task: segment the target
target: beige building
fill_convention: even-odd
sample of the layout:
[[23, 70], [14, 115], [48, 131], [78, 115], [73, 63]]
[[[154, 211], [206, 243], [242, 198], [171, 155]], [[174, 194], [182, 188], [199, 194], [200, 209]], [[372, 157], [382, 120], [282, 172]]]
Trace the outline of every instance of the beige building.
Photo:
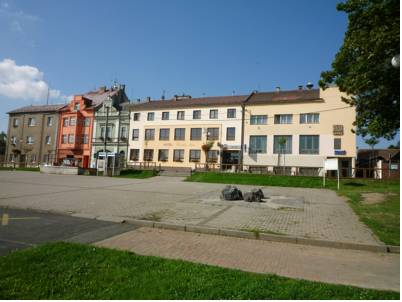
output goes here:
[[[175, 167], [192, 167], [201, 166], [207, 162], [222, 164], [223, 169], [233, 169], [235, 164], [241, 164], [242, 107], [245, 107], [243, 168], [248, 170], [255, 168], [289, 174], [317, 175], [321, 173], [325, 158], [340, 157], [340, 167], [344, 169], [344, 173], [350, 174], [355, 164], [356, 150], [356, 135], [351, 132], [355, 118], [355, 109], [341, 101], [341, 94], [337, 88], [329, 88], [325, 90], [306, 88], [297, 90], [254, 93], [251, 97], [247, 95], [237, 96], [194, 98], [188, 97], [177, 97], [171, 100], [150, 101], [130, 104], [130, 133], [128, 165], [138, 162], [152, 162], [156, 165]], [[205, 152], [205, 145], [214, 142], [209, 151]]]

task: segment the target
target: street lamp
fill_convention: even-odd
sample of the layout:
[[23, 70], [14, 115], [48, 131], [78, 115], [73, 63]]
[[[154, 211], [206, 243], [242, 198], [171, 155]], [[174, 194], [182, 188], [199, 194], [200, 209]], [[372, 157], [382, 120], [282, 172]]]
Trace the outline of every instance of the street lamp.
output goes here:
[[104, 174], [107, 175], [108, 161], [107, 147], [108, 129], [108, 124], [109, 112], [110, 108], [108, 104], [105, 104], [106, 112], [106, 123], [105, 128], [104, 145], [104, 151], [105, 161]]
[[399, 68], [400, 66], [400, 55], [398, 54], [396, 55], [392, 58], [391, 63], [394, 68]]

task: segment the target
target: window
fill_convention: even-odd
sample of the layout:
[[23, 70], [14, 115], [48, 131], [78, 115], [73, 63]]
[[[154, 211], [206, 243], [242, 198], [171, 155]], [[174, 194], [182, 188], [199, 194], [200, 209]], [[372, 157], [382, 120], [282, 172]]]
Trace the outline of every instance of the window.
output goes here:
[[218, 140], [219, 138], [219, 128], [207, 128], [207, 140]]
[[50, 136], [46, 136], [45, 139], [45, 144], [50, 145], [51, 143], [51, 137]]
[[153, 121], [154, 119], [154, 112], [148, 112], [147, 116], [147, 120], [149, 121]]
[[202, 128], [191, 128], [190, 139], [191, 140], [201, 140], [202, 132]]
[[193, 110], [193, 119], [201, 119], [201, 110]]
[[218, 110], [216, 109], [211, 109], [210, 112], [210, 119], [218, 119]]
[[235, 134], [236, 128], [234, 127], [228, 127], [227, 129], [226, 136], [226, 140], [230, 141], [235, 140]]
[[209, 150], [207, 153], [207, 162], [217, 162], [218, 160], [218, 151], [216, 150]]
[[13, 121], [13, 125], [14, 127], [18, 127], [19, 125], [19, 119], [18, 118], [14, 118]]
[[168, 128], [161, 128], [159, 132], [159, 140], [169, 140], [170, 133], [170, 129]]
[[85, 127], [89, 127], [90, 125], [90, 121], [92, 120], [88, 117], [85, 117], [84, 121], [84, 125]]
[[167, 149], [159, 149], [158, 156], [158, 161], [168, 161], [168, 156], [169, 150]]
[[31, 157], [31, 162], [36, 162], [36, 154], [32, 154]]
[[235, 118], [236, 116], [236, 109], [227, 109], [227, 118]]
[[27, 136], [26, 141], [27, 144], [33, 144], [34, 142], [34, 140], [32, 136]]
[[267, 115], [251, 115], [250, 120], [250, 124], [252, 125], [256, 125], [267, 124]]
[[76, 118], [70, 118], [70, 126], [75, 126], [76, 124]]
[[153, 160], [153, 156], [154, 150], [152, 149], [144, 149], [144, 161], [151, 161]]
[[273, 153], [276, 154], [292, 154], [292, 136], [290, 135], [275, 135], [274, 138], [274, 148]]
[[69, 144], [73, 144], [75, 142], [75, 138], [73, 134], [69, 134], [68, 139]]
[[319, 152], [319, 135], [300, 135], [299, 142], [299, 153], [302, 154], [318, 154]]
[[62, 144], [67, 144], [67, 135], [62, 135]]
[[12, 145], [16, 145], [17, 143], [17, 137], [13, 136], [11, 138], [11, 143]]
[[303, 124], [310, 124], [319, 123], [319, 113], [303, 113], [305, 114], [300, 114], [300, 123]]
[[334, 149], [336, 150], [340, 150], [342, 149], [341, 144], [341, 138], [334, 138]]
[[201, 151], [199, 150], [190, 150], [189, 161], [192, 162], [198, 162], [200, 161]]
[[293, 115], [291, 114], [281, 114], [279, 115], [275, 115], [274, 118], [274, 123], [277, 124], [291, 124], [292, 122]]
[[185, 128], [175, 128], [175, 134], [174, 139], [177, 140], [184, 140], [185, 138]]
[[75, 111], [79, 111], [80, 109], [80, 103], [75, 103], [74, 105], [74, 109]]
[[84, 134], [83, 137], [83, 144], [88, 144], [89, 140], [88, 139], [88, 134]]
[[53, 122], [53, 117], [49, 117], [51, 116], [47, 117], [47, 125], [48, 127], [52, 126]]
[[177, 114], [177, 120], [184, 120], [185, 118], [185, 112], [183, 111], [178, 111]]
[[127, 128], [126, 126], [122, 126], [121, 129], [120, 133], [120, 137], [124, 140], [128, 139], [127, 138]]
[[267, 136], [250, 136], [249, 147], [249, 153], [253, 154], [256, 153], [267, 153]]
[[130, 149], [130, 160], [133, 161], [138, 161], [139, 159], [139, 151], [141, 150], [137, 149]]
[[132, 140], [134, 141], [138, 141], [139, 139], [139, 129], [133, 129], [132, 132]]
[[154, 140], [155, 138], [155, 129], [145, 129], [145, 140]]
[[169, 112], [162, 112], [162, 120], [169, 120]]
[[69, 119], [67, 118], [63, 118], [63, 125], [64, 127], [68, 127], [69, 125]]
[[30, 117], [29, 119], [28, 117], [28, 126], [30, 127], [35, 126], [36, 120], [35, 122], [35, 118]]
[[133, 116], [133, 120], [135, 121], [139, 121], [140, 119], [140, 113], [134, 113]]
[[174, 156], [173, 160], [177, 162], [182, 162], [184, 159], [184, 150], [182, 149], [175, 149], [174, 152]]
[[[101, 138], [106, 139], [110, 139], [111, 137], [111, 128], [109, 125], [108, 127], [102, 126], [101, 129]], [[105, 128], [106, 130], [106, 138], [105, 135]]]

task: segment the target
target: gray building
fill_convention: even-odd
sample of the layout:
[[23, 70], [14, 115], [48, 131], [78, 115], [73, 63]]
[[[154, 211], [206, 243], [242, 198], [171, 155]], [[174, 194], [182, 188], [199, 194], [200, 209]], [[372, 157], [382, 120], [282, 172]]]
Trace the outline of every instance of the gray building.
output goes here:
[[59, 110], [65, 106], [64, 104], [50, 105], [27, 106], [8, 112], [9, 116], [8, 130], [7, 135], [8, 140], [6, 150], [6, 163], [13, 164], [20, 166], [36, 166], [42, 163], [52, 164], [56, 158], [56, 153], [57, 139], [59, 120]]
[[93, 138], [92, 141], [92, 148], [91, 167], [96, 169], [96, 162], [97, 158], [104, 158], [107, 154], [109, 161], [107, 166], [111, 166], [113, 163], [113, 158], [116, 165], [121, 165], [125, 163], [127, 155], [130, 117], [128, 109], [121, 105], [129, 103], [129, 100], [125, 93], [125, 85], [115, 85], [111, 89], [112, 93], [102, 103], [95, 112]]

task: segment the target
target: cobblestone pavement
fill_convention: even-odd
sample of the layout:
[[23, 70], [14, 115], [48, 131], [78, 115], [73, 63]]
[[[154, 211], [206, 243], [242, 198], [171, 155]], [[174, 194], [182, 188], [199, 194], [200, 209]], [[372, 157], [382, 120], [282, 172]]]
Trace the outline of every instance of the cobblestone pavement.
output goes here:
[[[264, 204], [224, 201], [219, 200], [219, 195], [224, 185], [218, 184], [183, 182], [183, 178], [167, 177], [156, 177], [148, 179], [129, 179], [85, 176], [49, 175], [32, 172], [20, 172], [0, 171], [0, 205], [14, 207], [58, 211], [68, 213], [74, 213], [152, 220], [172, 223], [201, 225], [214, 227], [275, 232], [299, 237], [368, 244], [381, 244], [357, 217], [347, 203], [330, 190], [297, 188], [263, 187], [264, 195], [284, 195], [304, 198], [304, 209], [273, 209]], [[249, 190], [256, 186], [238, 186], [243, 190]]]
[[100, 246], [132, 251], [139, 254], [157, 256], [174, 259], [179, 259], [253, 272], [275, 274], [287, 277], [304, 279], [329, 283], [351, 285], [368, 288], [399, 291], [399, 269], [400, 265], [399, 254], [387, 254], [350, 250], [346, 250], [264, 241], [178, 231], [147, 228], [141, 228], [96, 243]]

